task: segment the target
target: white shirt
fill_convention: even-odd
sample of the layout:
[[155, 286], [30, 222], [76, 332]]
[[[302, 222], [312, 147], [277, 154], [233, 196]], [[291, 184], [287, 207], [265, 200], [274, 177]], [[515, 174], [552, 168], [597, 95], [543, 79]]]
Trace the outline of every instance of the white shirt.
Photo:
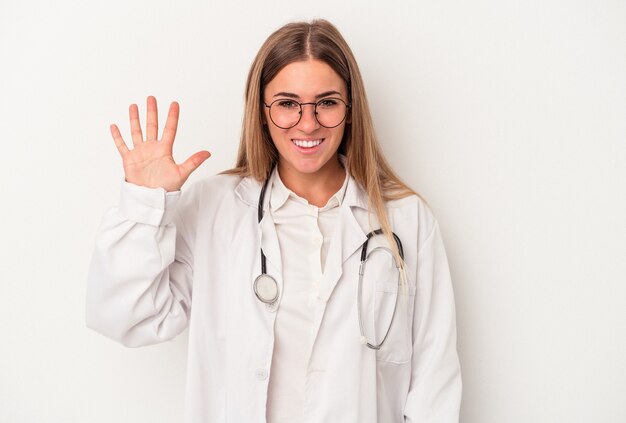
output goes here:
[[270, 208], [278, 237], [282, 259], [284, 284], [274, 326], [275, 336], [274, 349], [268, 388], [267, 417], [268, 423], [290, 423], [302, 421], [304, 417], [305, 387], [307, 367], [314, 337], [314, 324], [315, 309], [320, 305], [316, 299], [320, 289], [325, 261], [332, 235], [338, 222], [339, 210], [347, 184], [347, 177], [341, 188], [328, 201], [324, 207], [318, 208], [288, 189], [281, 180], [277, 168], [270, 179]]
[[[202, 180], [186, 189], [183, 195], [123, 183], [120, 204], [105, 215], [97, 236], [87, 284], [86, 320], [89, 327], [131, 348], [166, 341], [189, 329], [185, 423], [261, 423], [266, 421], [266, 406], [275, 340], [276, 306], [269, 306], [257, 300], [251, 284], [260, 273], [260, 249], [267, 255], [267, 272], [276, 278], [280, 291], [284, 288], [282, 257], [276, 229], [270, 212], [258, 223], [257, 206], [262, 182], [227, 174]], [[458, 423], [461, 394], [461, 378], [456, 346], [456, 329], [452, 286], [439, 226], [425, 203], [415, 195], [385, 203], [393, 230], [403, 242], [409, 293], [401, 301], [384, 350], [374, 351], [360, 343], [356, 296], [361, 247], [368, 232], [379, 227], [376, 217], [368, 212], [368, 196], [350, 176], [338, 214], [337, 231], [330, 244], [313, 318], [314, 341], [309, 347], [302, 423]], [[376, 291], [376, 300], [365, 298], [365, 320], [377, 319], [388, 295], [398, 288], [383, 281]], [[384, 236], [370, 239], [370, 248], [387, 244]], [[373, 262], [367, 269], [384, 276]]]

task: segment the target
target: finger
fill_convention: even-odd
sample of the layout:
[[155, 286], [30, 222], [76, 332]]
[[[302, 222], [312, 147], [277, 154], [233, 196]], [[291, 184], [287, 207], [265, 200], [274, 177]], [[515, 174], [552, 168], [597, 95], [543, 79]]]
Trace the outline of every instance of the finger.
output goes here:
[[170, 144], [174, 142], [175, 135], [176, 135], [179, 116], [179, 104], [176, 102], [172, 102], [169, 109], [165, 127], [163, 132], [162, 141]]
[[142, 131], [139, 118], [138, 108], [136, 104], [132, 104], [129, 108], [129, 114], [131, 131], [132, 141], [135, 146], [143, 142], [143, 138]]
[[184, 162], [180, 166], [181, 171], [185, 179], [187, 179], [191, 173], [197, 169], [203, 162], [212, 155], [207, 151], [201, 151], [196, 153], [191, 156]]
[[147, 97], [147, 109], [146, 132], [146, 141], [157, 140], [158, 134], [158, 112], [156, 98], [152, 96]]
[[110, 126], [110, 131], [113, 138], [115, 144], [121, 156], [124, 156], [127, 152], [128, 154], [129, 150], [122, 137], [118, 127], [114, 124], [113, 124], [111, 125]]

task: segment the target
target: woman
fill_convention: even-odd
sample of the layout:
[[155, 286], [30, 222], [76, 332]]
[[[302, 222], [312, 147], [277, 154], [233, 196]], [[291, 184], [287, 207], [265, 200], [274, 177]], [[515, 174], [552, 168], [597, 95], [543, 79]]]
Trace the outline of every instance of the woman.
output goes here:
[[247, 81], [244, 123], [236, 168], [200, 182], [179, 194], [189, 174], [210, 156], [202, 150], [178, 166], [171, 155], [178, 119], [178, 104], [171, 104], [162, 139], [158, 141], [156, 99], [148, 97], [145, 141], [135, 104], [130, 109], [133, 150], [128, 149], [115, 124], [110, 129], [126, 169], [120, 205], [105, 216], [97, 241], [89, 277], [87, 305], [88, 326], [130, 347], [168, 341], [189, 327], [187, 422], [458, 422], [461, 385], [456, 346], [454, 303], [446, 257], [437, 223], [423, 201], [395, 175], [385, 161], [376, 140], [363, 85], [355, 59], [338, 30], [325, 20], [288, 24], [269, 36], [253, 62]]

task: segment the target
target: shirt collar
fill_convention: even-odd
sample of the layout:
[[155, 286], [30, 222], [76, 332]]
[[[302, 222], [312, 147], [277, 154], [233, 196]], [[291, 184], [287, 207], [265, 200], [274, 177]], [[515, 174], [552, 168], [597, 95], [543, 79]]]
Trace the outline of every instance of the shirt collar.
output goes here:
[[[285, 186], [280, 177], [277, 167], [275, 167], [270, 178], [270, 207], [272, 212], [276, 212], [279, 209], [290, 199], [305, 204], [309, 204], [307, 200], [299, 196]], [[344, 181], [340, 189], [333, 195], [329, 199], [326, 205], [318, 210], [320, 211], [325, 211], [341, 205], [344, 199], [349, 179], [347, 171], [345, 171]]]
[[284, 205], [287, 200], [292, 193], [284, 184], [281, 179], [278, 173], [278, 169], [276, 165], [273, 171], [269, 181], [270, 189], [270, 207], [272, 212], [274, 212]]
[[[251, 207], [258, 208], [259, 193], [263, 185], [263, 181], [259, 181], [250, 177], [243, 177], [239, 182], [235, 188], [235, 195], [245, 204]], [[347, 179], [345, 193], [342, 199], [342, 205], [353, 207], [358, 207], [368, 211], [368, 199], [367, 194], [355, 180], [348, 174]], [[340, 155], [340, 159], [344, 159], [342, 161], [345, 169], [345, 158]]]

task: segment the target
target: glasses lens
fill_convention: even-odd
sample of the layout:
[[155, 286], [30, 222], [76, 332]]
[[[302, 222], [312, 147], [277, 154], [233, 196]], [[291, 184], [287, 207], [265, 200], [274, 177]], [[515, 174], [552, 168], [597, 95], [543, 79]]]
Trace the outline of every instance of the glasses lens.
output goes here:
[[[273, 123], [280, 128], [287, 129], [294, 127], [299, 123], [302, 112], [302, 105], [294, 100], [286, 99], [280, 99], [273, 102], [270, 106], [270, 117]], [[315, 116], [320, 125], [328, 128], [332, 128], [341, 124], [345, 118], [347, 113], [347, 104], [340, 99], [334, 98], [329, 98], [318, 101], [315, 105]], [[308, 105], [312, 103], [303, 103]]]
[[340, 99], [333, 98], [329, 98], [318, 101], [316, 107], [316, 116], [318, 121], [322, 126], [330, 128], [340, 125], [346, 117], [347, 107], [345, 103]]
[[300, 118], [301, 107], [299, 103], [292, 100], [284, 99], [286, 100], [278, 100], [272, 103], [270, 109], [270, 117], [276, 126], [286, 129], [295, 126], [298, 122]]

